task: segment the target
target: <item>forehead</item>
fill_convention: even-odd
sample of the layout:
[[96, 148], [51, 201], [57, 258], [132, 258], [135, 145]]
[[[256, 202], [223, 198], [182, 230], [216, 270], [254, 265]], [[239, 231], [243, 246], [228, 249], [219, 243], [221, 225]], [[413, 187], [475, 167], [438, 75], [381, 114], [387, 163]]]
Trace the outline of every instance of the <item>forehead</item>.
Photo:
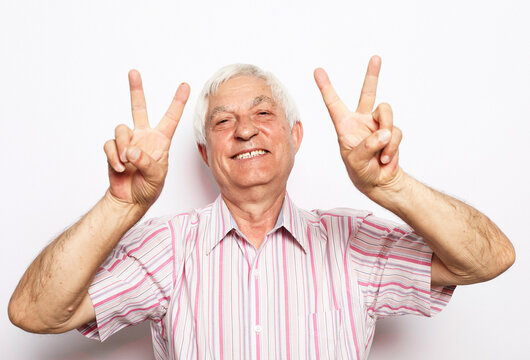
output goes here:
[[237, 76], [221, 84], [218, 88], [215, 94], [209, 95], [209, 112], [216, 106], [238, 107], [242, 105], [250, 105], [255, 98], [262, 96], [272, 98], [272, 91], [264, 79], [259, 78], [252, 76]]

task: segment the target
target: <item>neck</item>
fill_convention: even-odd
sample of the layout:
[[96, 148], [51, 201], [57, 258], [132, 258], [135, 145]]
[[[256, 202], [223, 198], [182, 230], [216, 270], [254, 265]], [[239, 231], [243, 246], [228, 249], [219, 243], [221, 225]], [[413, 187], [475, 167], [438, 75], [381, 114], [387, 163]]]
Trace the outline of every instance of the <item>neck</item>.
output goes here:
[[236, 194], [222, 192], [222, 196], [232, 216], [238, 225], [239, 229], [252, 244], [258, 249], [263, 242], [266, 234], [273, 229], [281, 210], [286, 191], [284, 188], [276, 193], [255, 191], [247, 192]]

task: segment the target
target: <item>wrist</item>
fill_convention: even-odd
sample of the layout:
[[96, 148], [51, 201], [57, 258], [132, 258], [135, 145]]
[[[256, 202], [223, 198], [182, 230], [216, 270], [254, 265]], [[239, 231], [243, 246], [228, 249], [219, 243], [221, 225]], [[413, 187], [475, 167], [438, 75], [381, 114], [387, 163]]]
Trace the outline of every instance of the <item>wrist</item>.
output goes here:
[[106, 210], [121, 217], [130, 218], [136, 222], [143, 217], [149, 208], [149, 206], [142, 205], [138, 204], [130, 203], [118, 198], [111, 193], [109, 188], [101, 200], [102, 204]]
[[380, 185], [375, 186], [368, 192], [366, 194], [371, 200], [390, 211], [399, 216], [402, 208], [408, 201], [411, 197], [414, 185], [414, 179], [399, 167], [396, 174], [390, 182]]

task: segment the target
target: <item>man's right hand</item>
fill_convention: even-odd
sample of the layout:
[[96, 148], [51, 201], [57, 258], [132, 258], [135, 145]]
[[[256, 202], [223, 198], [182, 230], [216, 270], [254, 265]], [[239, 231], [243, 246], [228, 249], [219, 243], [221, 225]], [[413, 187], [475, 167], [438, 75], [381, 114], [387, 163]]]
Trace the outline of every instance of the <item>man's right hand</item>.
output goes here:
[[191, 89], [186, 83], [182, 83], [177, 90], [167, 111], [162, 119], [156, 127], [151, 128], [148, 119], [145, 100], [140, 73], [132, 69], [129, 74], [132, 113], [134, 130], [123, 124], [116, 127], [115, 132], [115, 138], [106, 142], [104, 148], [109, 166], [109, 177], [110, 185], [107, 197], [122, 203], [140, 206], [146, 210], [155, 202], [162, 190], [168, 168], [168, 155], [172, 137], [178, 124]]
[[122, 124], [117, 127], [115, 139], [106, 142], [105, 149], [109, 165], [110, 186], [104, 197], [86, 214], [45, 248], [27, 269], [14, 292], [9, 304], [8, 312], [10, 320], [16, 325], [28, 331], [40, 333], [58, 333], [70, 330], [95, 320], [95, 310], [88, 293], [89, 287], [99, 267], [122, 237], [143, 215], [161, 193], [168, 168], [168, 153], [171, 141], [189, 95], [189, 86], [184, 83], [180, 85], [165, 115], [155, 129], [149, 126], [140, 74], [133, 69], [129, 74], [134, 131]]

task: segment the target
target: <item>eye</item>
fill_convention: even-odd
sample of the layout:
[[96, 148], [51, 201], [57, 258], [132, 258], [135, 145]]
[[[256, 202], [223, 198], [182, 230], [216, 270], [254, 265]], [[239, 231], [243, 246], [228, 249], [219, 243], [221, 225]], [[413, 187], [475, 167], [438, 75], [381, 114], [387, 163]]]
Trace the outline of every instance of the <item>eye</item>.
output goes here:
[[258, 112], [258, 115], [269, 115], [270, 113], [266, 111], [262, 111]]
[[222, 119], [218, 121], [217, 120], [216, 125], [218, 125], [228, 122], [228, 119]]

